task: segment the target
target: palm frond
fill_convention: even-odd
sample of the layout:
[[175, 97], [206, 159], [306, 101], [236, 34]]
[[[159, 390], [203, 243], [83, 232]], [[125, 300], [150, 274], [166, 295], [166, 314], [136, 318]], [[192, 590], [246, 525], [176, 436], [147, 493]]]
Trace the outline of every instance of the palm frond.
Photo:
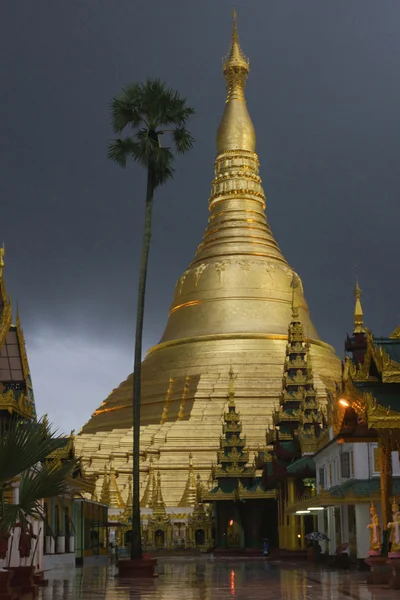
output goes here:
[[131, 156], [140, 155], [139, 149], [137, 144], [130, 138], [129, 137], [122, 139], [117, 139], [109, 143], [108, 152], [108, 158], [115, 162], [122, 167], [125, 168], [127, 163], [127, 159]]
[[142, 112], [142, 98], [141, 85], [134, 83], [125, 87], [119, 95], [113, 98], [111, 105], [111, 121], [114, 132], [119, 134], [128, 125], [135, 127], [139, 126], [142, 121], [144, 116]]
[[173, 137], [175, 145], [177, 152], [183, 154], [192, 148], [194, 143], [194, 139], [189, 132], [184, 126], [176, 128], [173, 132]]
[[50, 426], [43, 422], [22, 422], [15, 419], [10, 421], [0, 423], [0, 486], [6, 485], [20, 474], [30, 468], [37, 463], [44, 461], [53, 451], [64, 446], [66, 442], [65, 438], [55, 435]]
[[60, 463], [55, 464], [51, 462], [46, 463], [40, 467], [35, 467], [21, 474], [19, 482], [19, 503], [5, 503], [0, 511], [0, 531], [9, 531], [14, 527], [16, 522], [26, 523], [28, 517], [45, 519], [45, 512], [42, 502], [44, 498], [51, 498], [68, 493], [67, 480], [72, 474], [76, 466], [76, 461], [71, 460], [64, 464]]

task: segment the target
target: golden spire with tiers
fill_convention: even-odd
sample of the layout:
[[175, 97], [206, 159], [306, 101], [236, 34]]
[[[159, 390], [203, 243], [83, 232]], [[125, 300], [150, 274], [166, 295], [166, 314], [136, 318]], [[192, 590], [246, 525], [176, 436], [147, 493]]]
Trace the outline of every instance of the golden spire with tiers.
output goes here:
[[359, 286], [358, 280], [357, 279], [356, 284], [354, 291], [355, 300], [354, 319], [354, 328], [353, 333], [364, 333], [365, 331], [363, 320], [363, 312], [361, 303], [361, 299], [362, 291]]
[[128, 490], [127, 499], [125, 505], [125, 509], [123, 513], [123, 517], [125, 521], [128, 521], [128, 519], [132, 518], [133, 495], [133, 489], [132, 485], [133, 479], [131, 475], [129, 475], [128, 480]]
[[183, 507], [194, 506], [196, 505], [197, 491], [197, 486], [195, 474], [194, 475], [193, 458], [191, 451], [189, 457], [189, 470], [188, 477], [184, 492], [178, 506]]
[[[230, 364], [235, 366], [236, 401], [246, 433], [251, 461], [264, 439], [265, 425], [279, 399], [282, 370], [287, 338], [287, 325], [291, 320], [293, 270], [286, 261], [273, 235], [265, 214], [266, 200], [260, 176], [254, 129], [243, 93], [250, 66], [240, 47], [235, 17], [231, 45], [222, 67], [227, 86], [227, 96], [217, 136], [217, 152], [209, 204], [209, 219], [204, 235], [193, 260], [177, 282], [167, 324], [160, 342], [149, 350], [142, 366], [141, 430], [141, 490], [146, 490], [149, 457], [153, 456], [162, 475], [164, 497], [168, 506], [179, 506], [188, 479], [187, 452], [190, 445], [196, 467], [205, 479], [219, 444], [221, 416], [224, 412]], [[77, 451], [86, 458], [92, 458], [91, 469], [101, 470], [101, 451], [97, 451], [98, 443], [125, 455], [127, 447], [131, 448], [132, 400], [133, 378], [131, 374], [102, 404], [81, 431], [77, 439]], [[321, 341], [311, 321], [300, 278], [296, 298], [299, 316], [310, 344], [315, 382], [323, 402], [326, 396], [325, 390], [341, 377], [340, 362], [331, 346]], [[299, 244], [307, 243], [307, 238], [288, 217], [288, 227]]]
[[116, 508], [124, 508], [125, 505], [122, 499], [117, 480], [114, 465], [114, 459], [112, 454], [110, 457], [110, 463], [109, 486], [109, 506]]
[[104, 468], [103, 482], [101, 492], [100, 498], [100, 502], [104, 504], [110, 505], [110, 491], [109, 478], [107, 472], [107, 465], [105, 465]]
[[142, 508], [152, 508], [154, 504], [157, 487], [156, 479], [155, 475], [153, 461], [151, 457], [150, 460], [148, 475], [147, 484], [143, 494], [142, 499], [140, 504]]

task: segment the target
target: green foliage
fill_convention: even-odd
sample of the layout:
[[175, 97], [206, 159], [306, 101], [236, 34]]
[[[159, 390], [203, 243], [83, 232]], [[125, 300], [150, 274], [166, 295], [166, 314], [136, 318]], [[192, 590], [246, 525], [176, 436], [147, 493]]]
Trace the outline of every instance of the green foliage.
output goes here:
[[[66, 442], [65, 438], [61, 437], [45, 422], [30, 422], [13, 419], [9, 421], [0, 423], [0, 531], [7, 533], [19, 522], [26, 528], [28, 517], [43, 518], [44, 514], [42, 503], [42, 499], [56, 496], [67, 492], [66, 481], [68, 477], [72, 475], [77, 464], [75, 460], [69, 460], [65, 463], [47, 458], [51, 453], [63, 447]], [[14, 481], [19, 481], [19, 502], [16, 504], [7, 499], [12, 493]]]
[[181, 97], [177, 92], [167, 88], [159, 79], [151, 79], [142, 84], [134, 83], [125, 87], [119, 95], [114, 98], [111, 104], [111, 119], [114, 132], [119, 134], [126, 130], [131, 128], [131, 136], [116, 139], [109, 144], [108, 155], [110, 159], [125, 168], [129, 157], [130, 158], [152, 172], [154, 187], [160, 186], [173, 176], [174, 171], [172, 166], [174, 155], [171, 147], [163, 147], [161, 143], [161, 137], [170, 133], [174, 148], [176, 152], [182, 154], [188, 151], [193, 145], [194, 140], [186, 127], [186, 123], [190, 116], [194, 114], [194, 109], [186, 105], [186, 99]]

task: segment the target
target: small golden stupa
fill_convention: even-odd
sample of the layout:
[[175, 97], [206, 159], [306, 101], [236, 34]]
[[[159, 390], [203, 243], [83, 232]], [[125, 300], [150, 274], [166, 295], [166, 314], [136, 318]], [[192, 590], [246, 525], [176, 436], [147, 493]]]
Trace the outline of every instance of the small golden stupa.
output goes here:
[[[164, 499], [167, 507], [177, 507], [183, 498], [189, 475], [188, 456], [192, 454], [191, 469], [206, 482], [219, 442], [222, 419], [227, 400], [231, 367], [235, 375], [236, 402], [246, 434], [251, 460], [258, 448], [265, 445], [265, 431], [281, 390], [288, 326], [291, 316], [293, 270], [283, 256], [266, 219], [266, 200], [259, 174], [255, 130], [247, 109], [244, 91], [250, 64], [240, 48], [235, 17], [231, 47], [223, 65], [223, 72], [227, 85], [227, 100], [217, 135], [217, 153], [209, 205], [210, 216], [202, 241], [192, 262], [177, 282], [166, 328], [160, 342], [148, 351], [142, 370], [141, 437], [141, 490], [143, 495], [154, 472], [149, 460], [161, 474]], [[84, 457], [88, 472], [104, 473], [104, 463], [112, 452], [119, 475], [120, 489], [126, 489], [132, 463], [132, 374], [101, 404], [76, 438], [76, 451]], [[298, 312], [309, 342], [313, 365], [314, 381], [319, 400], [324, 402], [327, 389], [340, 379], [340, 362], [331, 346], [321, 341], [311, 321], [300, 278], [298, 277]], [[299, 233], [298, 242], [302, 244], [307, 237]], [[102, 488], [102, 476], [98, 480], [99, 494]]]

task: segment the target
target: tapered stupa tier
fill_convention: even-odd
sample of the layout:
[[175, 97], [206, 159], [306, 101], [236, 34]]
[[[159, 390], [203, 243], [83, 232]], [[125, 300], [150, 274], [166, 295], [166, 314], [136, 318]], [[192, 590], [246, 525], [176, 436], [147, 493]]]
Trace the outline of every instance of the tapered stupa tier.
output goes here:
[[[259, 173], [259, 162], [255, 150], [256, 137], [244, 97], [244, 88], [250, 65], [240, 48], [235, 21], [231, 47], [222, 67], [229, 91], [217, 137], [217, 155], [209, 205], [209, 221], [203, 239], [191, 264], [178, 280], [165, 332], [159, 344], [150, 349], [142, 366], [141, 439], [141, 498], [152, 483], [153, 473], [149, 458], [162, 476], [163, 495], [167, 506], [178, 506], [184, 494], [189, 475], [187, 456], [190, 451], [193, 457], [192, 471], [206, 482], [220, 442], [221, 421], [224, 413], [231, 367], [235, 373], [236, 404], [246, 435], [250, 463], [260, 446], [265, 446], [265, 429], [281, 393], [282, 365], [285, 357], [288, 325], [291, 320], [293, 270], [283, 256], [273, 236], [265, 214], [266, 201]], [[104, 458], [113, 452], [121, 490], [126, 489], [132, 458], [132, 374], [102, 404], [82, 430], [76, 444], [82, 454], [91, 462], [88, 471], [104, 471]], [[322, 402], [326, 396], [325, 390], [340, 378], [340, 362], [331, 347], [320, 340], [311, 320], [300, 279], [297, 275], [297, 308], [312, 355], [315, 386]]]

